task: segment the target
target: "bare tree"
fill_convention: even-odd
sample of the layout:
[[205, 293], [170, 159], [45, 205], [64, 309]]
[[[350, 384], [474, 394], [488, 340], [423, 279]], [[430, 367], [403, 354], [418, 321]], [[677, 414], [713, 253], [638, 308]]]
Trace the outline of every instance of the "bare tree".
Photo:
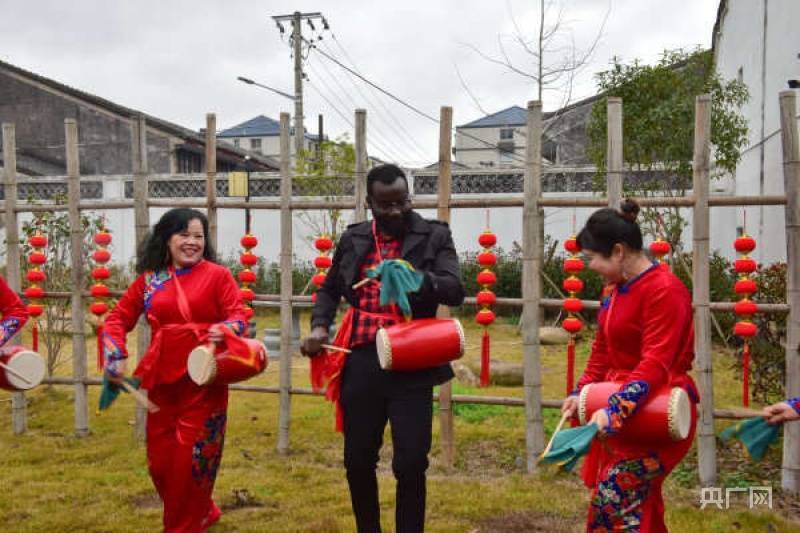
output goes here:
[[[464, 44], [488, 62], [498, 65], [510, 72], [527, 79], [535, 84], [537, 99], [542, 102], [544, 91], [555, 91], [561, 93], [561, 109], [569, 104], [572, 98], [572, 90], [576, 76], [589, 65], [601, 38], [610, 12], [610, 4], [593, 39], [585, 49], [577, 49], [575, 42], [574, 35], [566, 18], [563, 0], [540, 0], [538, 24], [534, 31], [526, 32], [521, 28], [513, 11], [510, 0], [507, 0], [506, 5], [514, 30], [511, 34], [497, 34], [497, 53], [492, 55], [469, 43]], [[472, 100], [480, 108], [473, 93], [469, 90], [459, 72], [459, 79]], [[512, 57], [514, 51], [523, 54], [523, 58]]]

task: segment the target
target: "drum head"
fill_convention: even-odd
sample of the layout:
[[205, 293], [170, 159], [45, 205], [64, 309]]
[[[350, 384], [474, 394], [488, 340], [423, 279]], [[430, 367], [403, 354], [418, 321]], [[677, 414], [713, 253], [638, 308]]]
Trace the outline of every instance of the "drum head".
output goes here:
[[205, 346], [198, 346], [192, 350], [187, 360], [187, 369], [190, 377], [197, 385], [206, 385], [213, 381], [216, 374], [216, 360], [211, 350]]
[[461, 323], [458, 319], [452, 319], [455, 324], [460, 340], [460, 349], [458, 358], [460, 358], [464, 355], [466, 345], [464, 329]]
[[19, 390], [29, 390], [39, 385], [44, 378], [46, 373], [46, 366], [43, 358], [36, 352], [28, 350], [23, 350], [11, 356], [6, 364], [14, 371], [25, 378], [24, 380], [9, 372], [2, 369], [0, 371], [4, 371], [8, 382], [11, 386]]
[[581, 425], [585, 425], [587, 423], [586, 402], [589, 391], [592, 385], [590, 382], [581, 388], [579, 395], [578, 415], [579, 421]]
[[391, 342], [388, 333], [384, 328], [380, 328], [376, 335], [376, 347], [381, 368], [385, 370], [391, 370], [392, 366], [392, 359]]
[[678, 387], [673, 387], [670, 397], [668, 415], [669, 433], [671, 438], [676, 441], [685, 440], [688, 436], [691, 429], [691, 408], [690, 399], [685, 389]]

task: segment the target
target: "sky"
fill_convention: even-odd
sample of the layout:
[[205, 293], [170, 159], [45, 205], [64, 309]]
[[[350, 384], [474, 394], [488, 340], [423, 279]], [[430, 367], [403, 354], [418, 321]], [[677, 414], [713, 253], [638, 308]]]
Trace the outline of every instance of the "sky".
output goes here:
[[[538, 31], [539, 2], [516, 0], [368, 1], [144, 0], [0, 0], [0, 59], [87, 92], [192, 129], [204, 128], [206, 112], [216, 113], [218, 130], [227, 128], [261, 114], [277, 119], [281, 112], [293, 112], [292, 100], [236, 80], [239, 75], [293, 94], [293, 64], [287, 36], [282, 36], [271, 17], [297, 11], [322, 13], [330, 25], [328, 32], [302, 25], [305, 38], [322, 38], [317, 47], [426, 114], [438, 118], [441, 105], [452, 106], [456, 126], [493, 112], [537, 98], [536, 83], [480, 56], [500, 57], [500, 41], [516, 67], [532, 72], [535, 61], [515, 42], [516, 27], [525, 40], [534, 39]], [[664, 49], [709, 47], [719, 0], [550, 0], [545, 25], [555, 20], [561, 5], [561, 29], [544, 64], [556, 64], [569, 50], [584, 51], [600, 35], [589, 63], [575, 76], [570, 98], [555, 88], [542, 94], [545, 112], [595, 93], [594, 73], [607, 69], [613, 56], [653, 63]], [[367, 86], [313, 49], [305, 60], [304, 116], [307, 129], [316, 133], [318, 113], [324, 116], [325, 132], [330, 138], [352, 137], [354, 108], [367, 108], [368, 154], [410, 166], [420, 166], [437, 160], [439, 126]]]

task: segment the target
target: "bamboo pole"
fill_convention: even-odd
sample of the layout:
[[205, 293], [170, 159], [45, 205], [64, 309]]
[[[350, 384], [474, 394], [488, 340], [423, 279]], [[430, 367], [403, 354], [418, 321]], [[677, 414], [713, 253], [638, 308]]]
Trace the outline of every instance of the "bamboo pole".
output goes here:
[[614, 208], [619, 208], [623, 194], [623, 137], [622, 114], [622, 99], [618, 97], [608, 97], [607, 102], [607, 196], [607, 206]]
[[710, 95], [699, 95], [696, 99], [693, 174], [693, 189], [696, 201], [693, 212], [693, 265], [694, 345], [697, 368], [700, 403], [699, 417], [697, 431], [698, 467], [701, 486], [712, 486], [717, 480], [716, 453], [716, 442], [713, 413], [714, 402], [712, 354], [709, 305], [710, 295], [709, 253], [710, 225], [708, 202], [709, 188], [711, 101]]
[[209, 232], [208, 238], [211, 244], [217, 249], [218, 235], [218, 227], [216, 205], [217, 194], [216, 187], [217, 158], [216, 147], [216, 117], [214, 113], [207, 113], [206, 118], [205, 145], [206, 173], [206, 204]]
[[[146, 134], [147, 126], [144, 115], [139, 115], [131, 118], [132, 144], [132, 168], [134, 175], [133, 185], [135, 236], [137, 244], [143, 243], [150, 229], [149, 211], [147, 204], [149, 194], [148, 175], [148, 159]], [[137, 363], [141, 361], [150, 344], [151, 332], [147, 318], [143, 315], [138, 318], [137, 325]], [[144, 441], [146, 436], [146, 420], [148, 415], [147, 410], [137, 404], [135, 408], [135, 414], [134, 437], [140, 441]]]
[[290, 415], [291, 403], [291, 364], [292, 352], [291, 348], [292, 316], [291, 298], [292, 294], [292, 214], [290, 208], [290, 204], [292, 192], [292, 175], [290, 171], [290, 156], [289, 113], [280, 113], [280, 150], [281, 192], [280, 233], [281, 237], [280, 268], [281, 273], [280, 290], [280, 306], [281, 328], [280, 343], [281, 347], [280, 362], [279, 428], [277, 449], [280, 454], [288, 454], [289, 448]]
[[367, 156], [366, 137], [366, 110], [358, 108], [355, 112], [355, 155], [356, 159], [355, 164], [354, 188], [355, 202], [354, 222], [361, 222], [366, 220], [366, 178], [368, 162]]
[[526, 163], [524, 180], [523, 235], [523, 271], [522, 287], [523, 303], [522, 320], [525, 326], [522, 331], [523, 352], [526, 443], [526, 466], [529, 473], [536, 469], [537, 459], [544, 447], [545, 437], [542, 410], [542, 388], [539, 331], [540, 321], [539, 302], [541, 295], [540, 273], [542, 260], [541, 254], [542, 246], [540, 239], [542, 221], [539, 203], [541, 195], [541, 101], [529, 101], [527, 107]]
[[[786, 325], [786, 387], [785, 392], [788, 397], [800, 396], [800, 135], [796, 118], [796, 95], [794, 91], [782, 91], [780, 95], [780, 111], [784, 183], [787, 205], [785, 209], [787, 253], [787, 302], [791, 308]], [[782, 468], [782, 488], [786, 491], [794, 493], [800, 492], [800, 424], [786, 424], [784, 430], [784, 442]]]
[[[66, 155], [68, 179], [68, 194], [71, 250], [71, 282], [73, 293], [71, 300], [73, 367], [73, 374], [76, 380], [84, 380], [87, 376], [86, 344], [84, 316], [85, 312], [82, 294], [85, 288], [85, 277], [83, 240], [84, 236], [81, 224], [81, 214], [78, 207], [80, 200], [80, 173], [77, 122], [73, 119], [65, 119]], [[76, 382], [74, 387], [75, 433], [79, 438], [89, 434], [88, 418], [88, 392], [86, 384]]]
[[[451, 195], [452, 181], [451, 165], [452, 123], [453, 109], [447, 106], [442, 106], [440, 110], [439, 155], [439, 171], [437, 197], [437, 218], [444, 222], [450, 223], [450, 210], [449, 203]], [[443, 464], [448, 467], [453, 467], [455, 455], [454, 420], [452, 404], [452, 383], [448, 381], [439, 387], [439, 407], [440, 441]], [[450, 308], [441, 304], [437, 310], [437, 318], [448, 318], [450, 314]]]
[[[3, 149], [5, 176], [4, 182], [6, 241], [6, 281], [11, 289], [18, 292], [21, 290], [20, 245], [18, 222], [16, 210], [17, 194], [16, 155], [15, 125], [10, 123], [3, 123], [2, 127], [3, 139]], [[27, 429], [27, 402], [23, 392], [14, 392], [12, 396], [12, 432], [17, 435], [24, 433]], [[19, 335], [8, 343], [12, 345], [19, 344]]]

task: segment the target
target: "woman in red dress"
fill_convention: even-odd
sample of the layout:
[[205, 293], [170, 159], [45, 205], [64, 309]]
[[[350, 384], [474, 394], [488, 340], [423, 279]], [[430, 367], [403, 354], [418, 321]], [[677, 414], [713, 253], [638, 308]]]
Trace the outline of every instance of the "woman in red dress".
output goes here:
[[5, 345], [25, 324], [29, 317], [27, 310], [25, 306], [18, 295], [9, 287], [4, 278], [0, 277], [0, 346]]
[[164, 532], [200, 533], [220, 518], [220, 510], [210, 498], [221, 458], [225, 431], [228, 390], [226, 385], [198, 386], [188, 378], [187, 359], [191, 350], [198, 345], [223, 340], [223, 328], [229, 328], [239, 335], [244, 332], [246, 320], [237, 285], [230, 272], [215, 262], [213, 249], [207, 240], [208, 224], [205, 215], [195, 209], [172, 209], [163, 215], [141, 247], [137, 260], [137, 277], [105, 321], [104, 343], [105, 371], [112, 380], [119, 380], [124, 376], [128, 354], [126, 347], [126, 334], [134, 328], [140, 315], [144, 312], [153, 333], [150, 346], [134, 373], [160, 410], [147, 417], [147, 455], [150, 474], [164, 506], [163, 518]]
[[[598, 320], [598, 326], [589, 360], [575, 391], [563, 401], [562, 413], [576, 413], [579, 390], [588, 383], [610, 381], [622, 383], [620, 390], [611, 396], [606, 409], [596, 411], [591, 419], [600, 429], [600, 437], [594, 440], [582, 470], [582, 476], [587, 486], [593, 489], [588, 514], [587, 531], [624, 531], [665, 532], [662, 486], [664, 479], [688, 452], [694, 437], [698, 396], [693, 380], [688, 374], [693, 358], [693, 318], [690, 294], [684, 284], [664, 266], [650, 261], [642, 251], [642, 234], [635, 219], [640, 207], [631, 200], [625, 200], [620, 211], [609, 208], [599, 210], [590, 217], [577, 239], [589, 262], [589, 268], [601, 275], [607, 283]], [[685, 387], [691, 399], [691, 433], [682, 441], [651, 445], [627, 439], [617, 434], [649, 397], [665, 385]]]

